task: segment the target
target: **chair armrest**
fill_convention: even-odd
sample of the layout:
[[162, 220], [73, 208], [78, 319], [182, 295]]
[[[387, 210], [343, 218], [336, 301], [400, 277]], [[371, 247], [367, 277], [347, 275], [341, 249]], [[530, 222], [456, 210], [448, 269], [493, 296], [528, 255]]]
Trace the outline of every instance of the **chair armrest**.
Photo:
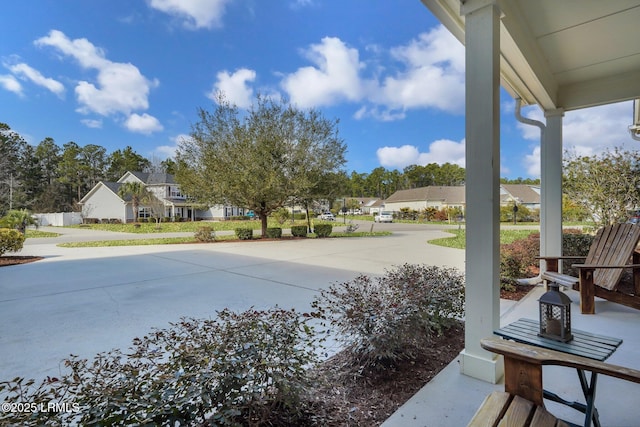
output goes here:
[[495, 353], [501, 354], [507, 358], [517, 360], [532, 365], [554, 365], [567, 367], [581, 369], [629, 381], [636, 383], [640, 383], [640, 370], [618, 366], [579, 356], [573, 355], [529, 345], [492, 337], [480, 340], [482, 348]]
[[566, 255], [568, 256], [538, 256], [534, 258], [536, 259], [549, 260], [563, 260], [580, 259], [584, 259], [588, 256], [570, 256]]
[[606, 265], [586, 264], [572, 264], [572, 267], [579, 269], [598, 269], [607, 268], [611, 269], [630, 268], [640, 268], [640, 264], [635, 264], [613, 265]]

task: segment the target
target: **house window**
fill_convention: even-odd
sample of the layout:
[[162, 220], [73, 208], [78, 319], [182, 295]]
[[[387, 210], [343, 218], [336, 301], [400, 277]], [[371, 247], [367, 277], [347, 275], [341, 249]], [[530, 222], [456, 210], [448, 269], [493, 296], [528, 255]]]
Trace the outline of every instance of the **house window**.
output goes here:
[[138, 218], [149, 218], [152, 216], [151, 213], [150, 209], [146, 207], [140, 207], [138, 213]]
[[179, 187], [170, 187], [170, 197], [173, 198], [183, 198], [185, 197], [180, 191]]

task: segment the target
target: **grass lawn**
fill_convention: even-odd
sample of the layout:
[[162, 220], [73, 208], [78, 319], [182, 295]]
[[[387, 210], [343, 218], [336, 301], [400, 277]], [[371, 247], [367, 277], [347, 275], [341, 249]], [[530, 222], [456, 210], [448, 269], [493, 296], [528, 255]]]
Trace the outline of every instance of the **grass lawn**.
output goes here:
[[[201, 243], [191, 236], [186, 237], [157, 238], [139, 239], [130, 239], [116, 240], [94, 241], [80, 242], [62, 243], [57, 246], [61, 247], [73, 248], [84, 247], [96, 247], [119, 246], [154, 245], [178, 244]], [[331, 234], [328, 238], [370, 237], [383, 236], [391, 235], [391, 232], [353, 232], [349, 233], [343, 232], [337, 232]], [[215, 242], [228, 241], [240, 241], [235, 235], [222, 235], [216, 237]], [[315, 234], [309, 234], [306, 238], [317, 238]], [[251, 240], [256, 241], [263, 240], [259, 237]], [[292, 237], [289, 235], [283, 235], [284, 239]]]
[[[454, 237], [441, 238], [429, 241], [429, 243], [436, 245], [460, 249], [465, 249], [466, 244], [465, 240], [466, 232], [463, 228], [456, 230], [448, 230], [446, 231], [454, 235]], [[533, 233], [537, 233], [537, 230], [523, 229], [525, 230], [509, 230], [505, 229], [500, 231], [500, 244], [511, 243], [516, 240], [524, 238]]]
[[36, 238], [51, 237], [55, 237], [59, 236], [59, 233], [47, 232], [40, 231], [36, 229], [27, 229], [25, 233], [25, 237], [28, 238]]
[[[140, 234], [153, 233], [186, 232], [196, 232], [199, 228], [207, 226], [213, 228], [214, 231], [232, 231], [238, 228], [250, 228], [256, 230], [260, 230], [261, 226], [261, 222], [256, 220], [247, 220], [245, 221], [217, 221], [173, 222], [161, 222], [158, 226], [155, 222], [147, 223], [140, 223], [138, 227], [132, 223], [122, 224], [88, 224], [69, 226], [72, 228], [87, 228], [106, 231], [134, 233]], [[307, 225], [306, 220], [297, 220], [293, 224], [289, 221], [283, 224], [273, 221], [268, 221], [268, 227], [274, 227], [289, 228], [293, 225]], [[329, 223], [333, 222], [320, 221], [314, 219], [311, 224]]]

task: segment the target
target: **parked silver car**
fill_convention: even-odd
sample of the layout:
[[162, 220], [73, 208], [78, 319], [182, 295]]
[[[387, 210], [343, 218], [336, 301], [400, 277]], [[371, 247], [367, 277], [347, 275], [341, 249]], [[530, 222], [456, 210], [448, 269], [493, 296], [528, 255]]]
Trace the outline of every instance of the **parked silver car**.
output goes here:
[[374, 221], [377, 222], [383, 223], [384, 222], [392, 223], [393, 221], [393, 212], [389, 211], [383, 211], [378, 214], [378, 215], [374, 217]]

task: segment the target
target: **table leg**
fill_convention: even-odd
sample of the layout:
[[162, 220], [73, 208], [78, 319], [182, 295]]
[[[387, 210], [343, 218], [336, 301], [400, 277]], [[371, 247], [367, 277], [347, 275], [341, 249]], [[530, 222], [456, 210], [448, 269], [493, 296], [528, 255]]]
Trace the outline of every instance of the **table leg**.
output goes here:
[[590, 427], [592, 419], [595, 427], [601, 427], [599, 420], [599, 416], [597, 408], [595, 408], [595, 403], [597, 380], [597, 372], [590, 372], [592, 373], [588, 384], [585, 371], [581, 369], [577, 369], [578, 375], [585, 399], [586, 403], [585, 408], [585, 427]]

